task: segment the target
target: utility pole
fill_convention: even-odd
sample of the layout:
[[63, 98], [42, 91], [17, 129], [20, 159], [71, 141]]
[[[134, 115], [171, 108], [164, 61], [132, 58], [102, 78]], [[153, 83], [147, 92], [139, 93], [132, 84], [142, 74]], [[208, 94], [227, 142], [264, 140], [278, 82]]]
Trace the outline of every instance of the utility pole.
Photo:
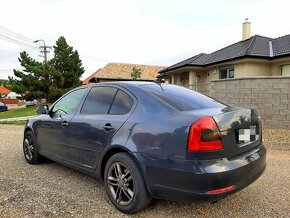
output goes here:
[[47, 54], [50, 53], [50, 50], [47, 49], [52, 49], [52, 47], [50, 46], [46, 46], [46, 44], [44, 40], [42, 39], [38, 39], [40, 40], [35, 40], [34, 43], [41, 42], [39, 41], [43, 42], [44, 46], [40, 46], [40, 49], [42, 49], [41, 52], [42, 53], [44, 54], [43, 58], [44, 56], [44, 63], [47, 63]]

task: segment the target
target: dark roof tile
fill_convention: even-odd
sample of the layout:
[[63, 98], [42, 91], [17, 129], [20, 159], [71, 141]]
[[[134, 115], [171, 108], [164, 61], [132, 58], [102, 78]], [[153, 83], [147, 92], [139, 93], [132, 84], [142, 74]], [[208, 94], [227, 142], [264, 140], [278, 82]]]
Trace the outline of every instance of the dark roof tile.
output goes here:
[[285, 36], [274, 39], [272, 43], [273, 45], [273, 52], [274, 56], [278, 56], [283, 55], [290, 54], [290, 35], [285, 35]]
[[[206, 54], [202, 53], [180, 62], [169, 67], [159, 72], [163, 73], [168, 71], [186, 66], [202, 66], [200, 67], [206, 66], [239, 58], [247, 57], [251, 57], [274, 58], [283, 55], [290, 55], [290, 35], [288, 35], [274, 39], [258, 35], [255, 35], [246, 40], [240, 41], [210, 54]], [[273, 55], [271, 55], [271, 43], [272, 41], [272, 47]]]

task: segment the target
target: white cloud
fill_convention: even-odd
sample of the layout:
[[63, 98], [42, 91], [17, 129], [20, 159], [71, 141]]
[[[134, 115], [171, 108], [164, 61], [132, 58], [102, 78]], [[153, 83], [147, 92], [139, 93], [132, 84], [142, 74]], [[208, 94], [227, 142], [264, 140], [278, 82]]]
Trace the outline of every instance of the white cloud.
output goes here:
[[[66, 0], [61, 1], [53, 0], [10, 0], [1, 3], [0, 25], [32, 39], [44, 39], [47, 45], [53, 45], [57, 38], [62, 35], [66, 37], [69, 44], [79, 51], [86, 73], [84, 77], [103, 66], [109, 61], [146, 64], [168, 65], [201, 52], [212, 52], [237, 41], [241, 40], [241, 24], [247, 16], [252, 23], [252, 34], [259, 34], [271, 37], [277, 37], [290, 33], [290, 27], [288, 23], [290, 16], [288, 12], [289, 4], [287, 0], [256, 0], [232, 1], [228, 0], [216, 1], [210, 0], [198, 1], [189, 0], [173, 1], [158, 1], [146, 0], [142, 1], [122, 0], [91, 1], [87, 0], [82, 1]], [[0, 39], [0, 78], [8, 77], [3, 72], [3, 65], [8, 64], [15, 66], [19, 65], [17, 60], [19, 53], [24, 47], [17, 46]], [[33, 57], [38, 58], [39, 52], [30, 50], [29, 51]]]

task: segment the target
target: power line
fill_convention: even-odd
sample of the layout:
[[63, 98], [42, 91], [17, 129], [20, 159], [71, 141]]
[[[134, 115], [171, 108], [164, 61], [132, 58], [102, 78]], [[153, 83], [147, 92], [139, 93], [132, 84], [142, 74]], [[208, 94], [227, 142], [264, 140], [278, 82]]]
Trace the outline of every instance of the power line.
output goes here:
[[0, 26], [0, 38], [9, 42], [26, 47], [34, 49], [37, 49], [37, 46], [33, 44], [33, 40], [29, 38], [15, 32], [4, 27]]
[[38, 49], [38, 47], [34, 45], [29, 44], [27, 43], [13, 38], [0, 33], [0, 38], [4, 40], [8, 41], [15, 44], [30, 48], [34, 49]]
[[27, 37], [15, 32], [4, 27], [0, 26], [0, 31], [5, 34], [13, 37], [31, 44], [33, 43], [33, 40]]
[[109, 62], [114, 62], [112, 61], [107, 59], [101, 58], [96, 57], [82, 53], [78, 53], [81, 54], [79, 55], [85, 58], [96, 60], [100, 61]]

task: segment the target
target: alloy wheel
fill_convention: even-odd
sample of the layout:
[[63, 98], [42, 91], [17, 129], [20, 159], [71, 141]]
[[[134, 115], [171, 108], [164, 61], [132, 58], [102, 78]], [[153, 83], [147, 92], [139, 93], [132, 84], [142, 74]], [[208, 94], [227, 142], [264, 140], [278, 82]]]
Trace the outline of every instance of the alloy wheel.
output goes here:
[[132, 202], [134, 195], [134, 182], [133, 177], [129, 169], [125, 165], [120, 162], [114, 162], [110, 167], [108, 171], [107, 181], [110, 192], [114, 199], [118, 204], [123, 206], [128, 205]]
[[30, 161], [33, 159], [34, 151], [34, 146], [32, 141], [30, 137], [26, 137], [24, 141], [24, 154], [26, 159]]

